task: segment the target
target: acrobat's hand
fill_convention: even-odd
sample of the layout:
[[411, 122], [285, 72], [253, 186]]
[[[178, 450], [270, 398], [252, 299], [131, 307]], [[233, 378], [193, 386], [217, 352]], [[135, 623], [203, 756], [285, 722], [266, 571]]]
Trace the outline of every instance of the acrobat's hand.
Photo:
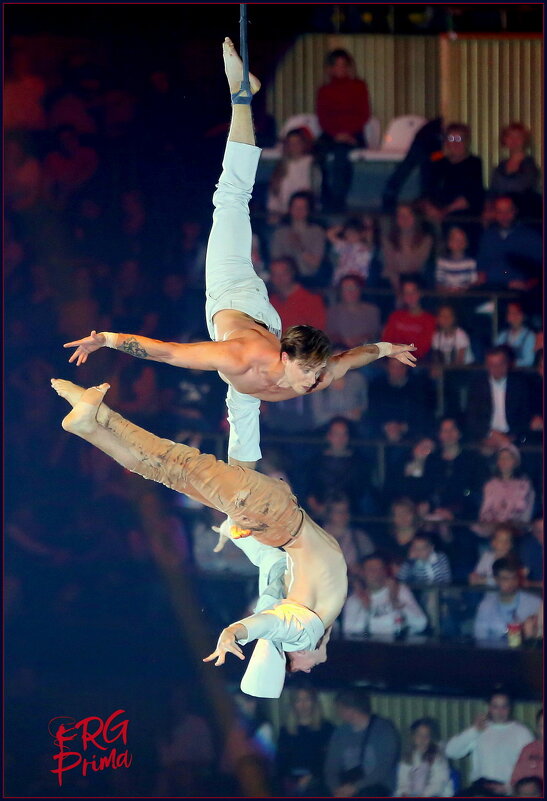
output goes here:
[[241, 648], [237, 643], [236, 634], [239, 624], [235, 624], [224, 629], [220, 634], [215, 651], [207, 657], [202, 660], [206, 663], [216, 659], [215, 666], [219, 666], [224, 664], [227, 652], [230, 652], [237, 656], [239, 659], [244, 660], [245, 658]]
[[106, 342], [106, 337], [102, 334], [97, 334], [97, 332], [93, 330], [89, 336], [77, 341], [70, 342], [63, 345], [64, 348], [72, 347], [76, 347], [76, 349], [69, 359], [69, 364], [75, 361], [77, 366], [84, 364], [87, 360], [89, 354], [105, 346]]
[[388, 357], [390, 358], [394, 358], [406, 365], [415, 368], [417, 360], [411, 353], [417, 349], [414, 344], [409, 345], [399, 344], [392, 344], [392, 350]]

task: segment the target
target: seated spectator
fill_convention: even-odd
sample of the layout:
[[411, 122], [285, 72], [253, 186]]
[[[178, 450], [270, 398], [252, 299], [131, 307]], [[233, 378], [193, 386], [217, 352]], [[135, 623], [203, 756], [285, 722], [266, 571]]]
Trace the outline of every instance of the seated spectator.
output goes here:
[[431, 381], [426, 375], [416, 372], [394, 359], [386, 359], [383, 366], [385, 371], [372, 379], [369, 386], [369, 412], [367, 416], [366, 423], [372, 435], [377, 437], [381, 430], [390, 442], [398, 443], [407, 432], [412, 437], [428, 433], [432, 422], [435, 400], [434, 388]]
[[409, 342], [416, 346], [415, 356], [420, 360], [427, 356], [431, 348], [436, 325], [436, 319], [432, 314], [422, 309], [421, 302], [420, 281], [416, 278], [407, 277], [401, 281], [401, 297], [403, 308], [393, 311], [389, 317], [384, 328], [382, 336], [385, 341], [396, 342]]
[[406, 461], [402, 467], [402, 473], [398, 476], [390, 475], [390, 479], [395, 482], [396, 486], [401, 493], [408, 497], [417, 504], [427, 499], [428, 487], [425, 475], [425, 466], [427, 458], [436, 450], [436, 443], [431, 437], [421, 437], [414, 445], [411, 451], [410, 458]]
[[517, 781], [513, 788], [516, 797], [535, 797], [542, 798], [544, 797], [543, 784], [543, 780], [537, 777], [524, 777]]
[[453, 786], [450, 777], [450, 768], [439, 744], [440, 739], [437, 721], [431, 718], [422, 718], [414, 721], [410, 727], [410, 740], [399, 764], [398, 769], [397, 785], [393, 796], [398, 797], [416, 797], [420, 798], [439, 797], [451, 797], [453, 793]]
[[512, 525], [505, 523], [501, 523], [496, 526], [490, 540], [489, 548], [482, 555], [473, 571], [469, 576], [469, 583], [472, 585], [481, 585], [496, 586], [496, 583], [493, 572], [493, 565], [496, 560], [508, 557], [517, 558], [515, 550], [515, 531]]
[[280, 727], [276, 756], [277, 774], [282, 786], [284, 794], [289, 797], [300, 796], [314, 797], [325, 794], [323, 773], [328, 744], [334, 728], [325, 717], [317, 690], [311, 684], [289, 690], [289, 704]]
[[510, 444], [503, 447], [498, 451], [494, 476], [483, 486], [483, 498], [479, 514], [479, 525], [474, 529], [479, 536], [488, 536], [492, 529], [494, 524], [499, 522], [526, 523], [530, 522], [534, 506], [535, 493], [529, 478], [521, 473], [520, 466], [521, 459], [520, 453], [516, 447]]
[[467, 234], [463, 228], [456, 226], [451, 226], [445, 238], [446, 245], [445, 253], [437, 258], [435, 275], [436, 289], [444, 291], [461, 292], [471, 287], [478, 282], [477, 261], [469, 255], [469, 240]]
[[64, 208], [72, 197], [86, 185], [96, 173], [99, 165], [98, 155], [92, 147], [82, 145], [78, 134], [74, 127], [67, 124], [58, 128], [55, 132], [55, 149], [46, 156], [44, 163], [44, 175], [45, 195], [49, 203], [58, 208]]
[[447, 416], [440, 420], [438, 432], [439, 449], [431, 454], [426, 460], [424, 474], [424, 483], [429, 488], [428, 497], [432, 514], [445, 519], [459, 518], [464, 519], [474, 517], [479, 509], [481, 488], [488, 475], [487, 463], [481, 455], [461, 447], [462, 431], [461, 426], [455, 418]]
[[330, 52], [326, 58], [327, 82], [320, 87], [317, 94], [316, 107], [319, 124], [323, 132], [316, 144], [317, 155], [323, 171], [322, 198], [323, 208], [328, 213], [344, 212], [346, 205], [346, 197], [351, 184], [353, 170], [348, 155], [353, 148], [366, 146], [363, 130], [370, 116], [368, 87], [365, 81], [355, 77], [355, 63], [351, 55], [345, 50], [337, 49]]
[[364, 213], [361, 217], [362, 226], [363, 230], [362, 235], [362, 240], [372, 252], [372, 257], [369, 267], [367, 283], [368, 286], [375, 287], [381, 283], [380, 276], [382, 269], [380, 226], [378, 217], [368, 213]]
[[330, 242], [335, 269], [333, 275], [332, 282], [335, 286], [346, 276], [356, 276], [364, 281], [368, 280], [373, 253], [372, 249], [363, 239], [363, 224], [358, 218], [349, 219], [344, 225], [337, 225], [327, 229], [327, 237]]
[[450, 564], [446, 554], [436, 551], [432, 537], [424, 532], [418, 532], [412, 541], [408, 551], [408, 558], [401, 567], [397, 576], [398, 580], [406, 583], [443, 585], [450, 584], [452, 579]]
[[505, 290], [510, 289], [526, 291], [536, 286], [541, 275], [542, 253], [542, 237], [533, 229], [518, 220], [517, 208], [511, 197], [503, 195], [494, 200], [494, 222], [481, 236], [477, 258], [477, 267], [482, 282], [492, 289]]
[[541, 599], [537, 596], [520, 589], [520, 575], [521, 567], [520, 562], [513, 558], [507, 557], [495, 561], [492, 568], [498, 592], [490, 592], [485, 595], [478, 608], [473, 627], [474, 636], [476, 640], [502, 640], [506, 638], [509, 624], [522, 624], [537, 614], [542, 605]]
[[518, 554], [524, 568], [527, 582], [541, 582], [543, 579], [543, 518], [541, 517], [532, 521], [529, 533], [520, 538], [518, 545]]
[[[324, 391], [311, 394], [312, 409], [315, 426], [320, 427], [327, 425], [332, 419], [339, 416], [355, 422], [359, 421], [366, 410], [368, 401], [367, 388], [367, 380], [360, 371], [351, 371], [331, 383]], [[332, 350], [333, 356], [342, 353], [345, 348], [333, 346]]]
[[367, 534], [351, 525], [350, 505], [348, 497], [341, 492], [328, 497], [326, 504], [326, 513], [322, 524], [326, 531], [336, 539], [342, 551], [350, 573], [355, 569], [364, 557], [375, 551], [373, 542]]
[[472, 726], [449, 739], [446, 745], [445, 754], [450, 759], [461, 759], [470, 754], [472, 762], [470, 776], [472, 783], [481, 779], [494, 784], [492, 790], [497, 791], [497, 795], [506, 795], [511, 792], [510, 783], [511, 775], [521, 749], [533, 739], [527, 727], [512, 719], [512, 700], [506, 692], [494, 691], [487, 700], [488, 708], [486, 713], [479, 714]]
[[389, 562], [391, 572], [397, 575], [401, 566], [409, 557], [409, 550], [414, 539], [421, 530], [421, 522], [418, 513], [418, 506], [411, 499], [404, 497], [398, 497], [390, 506], [390, 525], [387, 539], [378, 539], [379, 549]]
[[349, 596], [343, 609], [341, 626], [343, 635], [398, 635], [405, 629], [411, 634], [419, 634], [427, 628], [427, 618], [408, 587], [403, 583], [398, 582], [389, 576], [387, 564], [383, 557], [375, 552], [362, 560], [359, 578], [355, 579], [353, 592]]
[[327, 786], [334, 797], [385, 797], [391, 795], [395, 789], [397, 764], [400, 756], [400, 735], [391, 721], [372, 713], [369, 696], [363, 688], [356, 687], [343, 690], [338, 693], [335, 700], [336, 713], [342, 722], [334, 731], [329, 742], [325, 767], [325, 777]]
[[338, 301], [327, 309], [326, 332], [332, 342], [340, 343], [349, 349], [363, 344], [377, 341], [380, 334], [380, 309], [374, 304], [362, 300], [364, 282], [356, 276], [348, 275], [341, 279], [338, 285]]
[[489, 198], [510, 195], [518, 206], [520, 213], [526, 216], [534, 216], [541, 212], [541, 201], [537, 190], [540, 177], [540, 172], [534, 159], [527, 151], [530, 145], [531, 133], [522, 123], [513, 122], [503, 128], [500, 135], [500, 145], [509, 151], [509, 158], [503, 160], [493, 169], [488, 194]]
[[484, 193], [482, 174], [482, 161], [480, 157], [470, 154], [469, 150], [471, 137], [470, 127], [462, 123], [451, 123], [445, 127], [444, 157], [429, 161], [424, 176], [425, 182], [423, 200], [423, 208], [427, 219], [435, 223], [440, 223], [448, 216], [480, 216], [483, 207]]
[[540, 709], [536, 716], [536, 740], [524, 746], [515, 765], [511, 778], [511, 784], [515, 791], [517, 783], [529, 781], [533, 777], [543, 782], [544, 776], [544, 751], [543, 728], [543, 709]]
[[389, 232], [382, 239], [382, 250], [384, 267], [383, 276], [389, 280], [395, 293], [400, 291], [403, 277], [410, 274], [424, 276], [427, 264], [432, 255], [434, 242], [431, 234], [426, 231], [422, 220], [417, 211], [410, 203], [398, 204]]
[[314, 293], [304, 288], [297, 278], [297, 269], [293, 258], [289, 256], [284, 256], [273, 260], [270, 266], [270, 301], [281, 317], [283, 331], [294, 325], [310, 325], [321, 330], [325, 328], [326, 318], [326, 310], [324, 302], [320, 295]]
[[321, 274], [320, 269], [325, 255], [326, 241], [326, 234], [323, 227], [311, 221], [311, 216], [313, 212], [313, 196], [308, 192], [296, 192], [290, 198], [288, 215], [284, 222], [274, 230], [270, 247], [270, 258], [275, 260], [290, 256], [296, 264], [298, 278], [311, 286], [321, 284]]
[[348, 420], [342, 417], [336, 417], [331, 420], [325, 436], [326, 446], [323, 450], [320, 458], [314, 457], [308, 468], [309, 483], [312, 490], [307, 500], [314, 514], [321, 515], [325, 501], [332, 493], [341, 492], [348, 496], [352, 511], [358, 510], [359, 502], [367, 487], [369, 472], [369, 466], [356, 450], [351, 442], [352, 429], [351, 424]]
[[270, 224], [278, 224], [282, 216], [289, 213], [289, 204], [292, 196], [298, 192], [310, 192], [317, 197], [321, 181], [321, 174], [319, 169], [316, 165], [312, 154], [313, 144], [313, 137], [306, 128], [298, 128], [287, 132], [283, 142], [283, 154], [276, 166], [271, 177], [267, 201], [267, 207]]
[[507, 345], [514, 351], [514, 365], [517, 367], [529, 367], [533, 366], [535, 358], [535, 332], [525, 325], [525, 321], [526, 317], [521, 303], [516, 301], [512, 301], [508, 303], [506, 315], [506, 320], [508, 327], [500, 332], [496, 340], [496, 345]]
[[38, 159], [31, 155], [29, 148], [24, 139], [21, 135], [11, 134], [5, 137], [4, 164], [4, 196], [7, 209], [16, 212], [25, 212], [34, 208], [41, 198], [43, 186], [43, 179], [42, 168]]
[[469, 336], [462, 328], [457, 325], [456, 315], [453, 307], [447, 304], [443, 304], [437, 310], [437, 328], [433, 336], [432, 343], [431, 357], [434, 364], [445, 366], [460, 366], [473, 363], [474, 359], [471, 349]]
[[488, 351], [486, 358], [486, 372], [479, 374], [470, 386], [466, 410], [468, 433], [471, 439], [477, 441], [489, 437], [493, 445], [509, 441], [528, 429], [532, 414], [529, 387], [523, 375], [513, 371], [509, 352], [505, 346], [496, 346]]

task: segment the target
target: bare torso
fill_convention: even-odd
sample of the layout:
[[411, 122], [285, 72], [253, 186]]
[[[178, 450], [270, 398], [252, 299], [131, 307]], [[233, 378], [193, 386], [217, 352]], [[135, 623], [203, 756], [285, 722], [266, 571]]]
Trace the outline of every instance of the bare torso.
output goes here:
[[[245, 361], [243, 371], [232, 374], [218, 372], [221, 378], [240, 392], [267, 401], [279, 401], [298, 396], [297, 392], [286, 386], [280, 386], [278, 382], [282, 380], [284, 371], [281, 360], [280, 340], [265, 327], [243, 312], [228, 309], [215, 313], [214, 322], [217, 341], [228, 341], [237, 340], [245, 343]], [[323, 387], [327, 381], [319, 382], [315, 388]]]
[[339, 546], [335, 539], [314, 522], [305, 513], [302, 530], [298, 537], [283, 549], [288, 553], [289, 571], [287, 589], [287, 599], [300, 603], [316, 613], [327, 628], [336, 620], [346, 599], [348, 586], [346, 562]]

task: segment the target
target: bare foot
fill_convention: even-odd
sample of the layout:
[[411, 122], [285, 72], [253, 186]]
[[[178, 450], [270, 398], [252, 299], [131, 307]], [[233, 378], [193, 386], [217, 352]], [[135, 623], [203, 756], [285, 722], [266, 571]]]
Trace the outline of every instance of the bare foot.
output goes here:
[[103, 400], [106, 393], [110, 387], [106, 382], [97, 387], [92, 387], [84, 391], [83, 395], [75, 404], [71, 412], [63, 419], [62, 424], [63, 429], [72, 433], [81, 435], [91, 433], [97, 427], [97, 412]]
[[61, 379], [51, 379], [51, 386], [57, 393], [59, 395], [70, 403], [74, 407], [80, 400], [86, 389], [77, 385], [70, 381]]
[[[223, 55], [226, 73], [231, 94], [237, 93], [240, 89], [243, 76], [243, 68], [242, 61], [237, 52], [233, 43], [230, 38], [226, 37], [223, 43]], [[256, 94], [259, 90], [261, 86], [260, 82], [254, 75], [250, 74], [249, 79], [252, 95]]]

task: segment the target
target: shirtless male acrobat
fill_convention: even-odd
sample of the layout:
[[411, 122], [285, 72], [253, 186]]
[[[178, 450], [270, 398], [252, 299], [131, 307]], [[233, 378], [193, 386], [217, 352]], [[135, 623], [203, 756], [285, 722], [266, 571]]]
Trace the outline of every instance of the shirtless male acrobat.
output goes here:
[[[252, 234], [249, 213], [249, 204], [261, 151], [256, 146], [250, 103], [253, 96], [241, 89], [242, 63], [231, 40], [226, 38], [223, 44], [224, 63], [232, 100], [232, 118], [223, 164], [223, 169], [213, 200], [215, 208], [206, 259], [206, 319], [212, 342], [184, 343], [168, 343], [137, 335], [92, 331], [88, 337], [64, 345], [77, 348], [68, 360], [79, 365], [86, 361], [90, 353], [105, 346], [142, 358], [193, 369], [216, 370], [229, 385], [226, 399], [230, 429], [228, 455], [230, 464], [252, 467], [260, 457], [259, 410], [261, 401], [280, 401], [325, 388], [349, 370], [363, 367], [383, 356], [393, 357], [410, 366], [415, 366], [414, 346], [386, 343], [366, 344], [331, 357], [329, 340], [323, 332], [309, 326], [292, 326], [281, 337], [281, 320], [270, 303], [266, 287], [255, 271], [251, 259]], [[260, 89], [260, 82], [251, 74], [250, 84], [253, 95]]]

